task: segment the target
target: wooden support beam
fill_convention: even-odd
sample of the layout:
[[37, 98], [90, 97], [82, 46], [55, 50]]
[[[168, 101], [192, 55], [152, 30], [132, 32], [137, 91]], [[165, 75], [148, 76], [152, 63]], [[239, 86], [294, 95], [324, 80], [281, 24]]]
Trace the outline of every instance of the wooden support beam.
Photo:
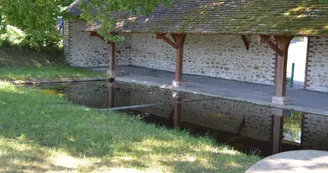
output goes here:
[[110, 42], [110, 54], [111, 52], [110, 59], [110, 64], [108, 73], [112, 75], [114, 75], [116, 68], [116, 46], [115, 42]]
[[258, 35], [258, 40], [262, 43], [263, 43], [267, 44], [270, 48], [274, 50], [276, 53], [277, 54], [281, 56], [283, 55], [283, 51], [280, 49], [279, 49], [277, 45], [270, 40], [270, 36], [264, 35], [260, 35], [259, 37]]
[[290, 100], [284, 96], [286, 96], [286, 76], [287, 68], [288, 50], [291, 39], [292, 40], [293, 36], [274, 36], [276, 43], [276, 45], [271, 39], [270, 41], [271, 36], [265, 35], [260, 35], [257, 37], [259, 41], [266, 44], [272, 49], [276, 52], [277, 56], [276, 65], [277, 68], [275, 76], [276, 91], [276, 95], [272, 99], [272, 103], [284, 105], [285, 104], [289, 104]]
[[156, 33], [156, 39], [162, 39], [174, 48], [176, 49], [176, 69], [175, 80], [173, 81], [173, 85], [177, 86], [181, 85], [182, 81], [182, 77], [183, 61], [183, 49], [186, 37], [186, 34], [171, 34], [173, 38], [174, 41], [170, 40], [166, 35], [166, 33]]
[[[109, 68], [107, 72], [109, 74], [114, 75], [116, 67], [116, 46], [115, 42], [109, 41], [111, 42], [108, 42], [110, 50], [110, 55]], [[90, 32], [90, 36], [97, 37], [103, 40], [104, 40], [103, 37], [102, 37], [96, 32]]]
[[276, 96], [279, 97], [285, 97], [286, 95], [286, 78], [287, 68], [288, 50], [290, 42], [293, 37], [281, 36], [279, 37], [275, 37], [276, 40], [278, 44], [278, 49], [282, 51], [282, 55], [278, 54], [277, 59], [277, 65], [276, 84]]
[[96, 32], [90, 32], [90, 36], [97, 37], [103, 40], [105, 40]]
[[186, 34], [172, 34], [172, 35], [176, 41], [176, 47], [177, 45], [176, 54], [176, 68], [175, 79], [174, 83], [178, 86], [181, 85], [182, 81], [183, 62], [184, 46], [185, 41], [186, 37]]
[[157, 33], [156, 35], [156, 39], [161, 39], [168, 43], [170, 45], [174, 48], [177, 49], [178, 48], [176, 43], [172, 41], [167, 37], [165, 33]]
[[242, 39], [245, 46], [246, 50], [249, 50], [249, 43], [246, 36], [245, 35], [241, 35], [241, 39]]

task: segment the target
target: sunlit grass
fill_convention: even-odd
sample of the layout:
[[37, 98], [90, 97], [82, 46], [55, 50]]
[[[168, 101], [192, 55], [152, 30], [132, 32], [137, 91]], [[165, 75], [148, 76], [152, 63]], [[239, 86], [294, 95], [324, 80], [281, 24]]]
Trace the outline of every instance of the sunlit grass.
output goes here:
[[229, 172], [234, 173], [243, 172], [258, 160], [258, 156], [251, 156], [243, 154], [224, 145], [218, 145], [211, 139], [207, 137], [194, 137], [183, 131], [165, 129], [150, 124], [146, 124], [137, 118], [116, 112], [100, 112], [96, 110], [70, 104], [61, 97], [42, 94], [41, 90], [18, 87], [0, 81], [0, 168], [0, 172], [102, 172]]

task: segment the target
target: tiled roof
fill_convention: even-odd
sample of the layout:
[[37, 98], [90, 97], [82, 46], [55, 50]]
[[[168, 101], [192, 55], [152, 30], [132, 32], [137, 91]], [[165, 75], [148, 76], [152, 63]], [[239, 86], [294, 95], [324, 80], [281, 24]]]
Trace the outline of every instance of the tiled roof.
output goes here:
[[81, 0], [77, 0], [71, 4], [67, 7], [66, 6], [66, 10], [71, 12], [72, 14], [76, 16], [80, 16], [82, 12], [79, 8], [80, 7], [78, 7], [81, 2]]
[[[137, 18], [125, 18], [120, 21], [120, 27], [116, 27], [119, 32], [156, 32], [179, 33], [199, 33], [222, 34], [259, 34], [282, 35], [321, 35], [328, 36], [328, 4], [325, 5], [320, 3], [319, 0], [179, 0], [174, 3], [174, 8], [168, 8], [163, 5], [159, 7], [149, 16], [141, 16]], [[76, 4], [70, 9], [74, 14], [79, 15], [80, 13]], [[88, 30], [97, 30], [100, 25], [93, 25], [93, 27], [89, 27]]]

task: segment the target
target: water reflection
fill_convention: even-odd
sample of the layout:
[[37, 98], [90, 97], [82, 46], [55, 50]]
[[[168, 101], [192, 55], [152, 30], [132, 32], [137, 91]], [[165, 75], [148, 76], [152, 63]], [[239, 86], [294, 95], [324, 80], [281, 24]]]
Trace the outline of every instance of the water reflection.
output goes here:
[[[208, 135], [213, 137], [217, 142], [226, 143], [244, 152], [258, 151], [260, 155], [266, 156], [283, 151], [299, 149], [313, 149], [328, 150], [328, 116], [323, 116], [307, 113], [296, 112], [265, 106], [240, 101], [236, 101], [180, 92], [173, 92], [169, 90], [153, 87], [123, 83], [117, 83], [93, 82], [76, 84], [49, 86], [43, 86], [46, 90], [53, 89], [62, 94], [73, 103], [101, 109], [122, 108], [120, 111], [133, 115], [137, 115], [141, 116], [143, 120], [150, 123], [154, 123], [171, 128], [187, 129], [192, 133], [196, 135]], [[156, 106], [138, 107], [138, 105], [152, 104], [156, 103]], [[134, 108], [129, 108], [132, 104]]]

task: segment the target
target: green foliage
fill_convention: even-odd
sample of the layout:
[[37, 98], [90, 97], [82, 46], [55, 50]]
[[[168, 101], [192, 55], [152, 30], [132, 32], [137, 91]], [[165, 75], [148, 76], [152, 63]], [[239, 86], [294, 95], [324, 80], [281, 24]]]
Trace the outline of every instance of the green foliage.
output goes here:
[[67, 16], [62, 8], [72, 2], [74, 0], [0, 0], [0, 13], [1, 19], [0, 27], [3, 28], [8, 25], [14, 26], [20, 29], [26, 34], [25, 38], [30, 45], [36, 47], [41, 47], [49, 45], [53, 45], [57, 43], [60, 39], [60, 35], [56, 30], [57, 16]]
[[[44, 47], [38, 50], [32, 48], [28, 45], [20, 44], [13, 44], [13, 41], [7, 38], [9, 40], [5, 40], [0, 50], [0, 68], [29, 68], [33, 69], [37, 67], [46, 67], [53, 66], [66, 65], [65, 62], [64, 53], [63, 49], [56, 46], [50, 47]], [[11, 69], [10, 71], [15, 69]]]
[[284, 129], [283, 131], [285, 139], [290, 141], [299, 142], [300, 142], [301, 138], [300, 137], [301, 133], [301, 129], [302, 113], [300, 112], [293, 111], [291, 116], [288, 116], [284, 118]]
[[[57, 16], [69, 17], [69, 14], [62, 9], [74, 1], [75, 0], [0, 0], [0, 33], [4, 33], [6, 26], [10, 25], [18, 28], [23, 31], [26, 35], [25, 39], [29, 45], [38, 48], [50, 45], [55, 45], [62, 39], [60, 35], [56, 30]], [[113, 35], [112, 32], [114, 24], [115, 23], [111, 12], [130, 12], [136, 14], [150, 14], [160, 3], [169, 4], [171, 0], [83, 0], [87, 3], [82, 3], [81, 7], [83, 10], [82, 18], [86, 19], [88, 22], [93, 23], [97, 20], [102, 23], [99, 33], [101, 35], [108, 41], [119, 41], [123, 39], [122, 37]]]
[[125, 12], [137, 15], [140, 14], [150, 14], [157, 7], [161, 4], [165, 4], [172, 7], [172, 0], [82, 0], [80, 7], [83, 12], [81, 17], [87, 21], [92, 24], [96, 22], [96, 21], [101, 23], [100, 30], [99, 28], [98, 34], [102, 36], [106, 41], [112, 41], [116, 42], [124, 39], [120, 36], [114, 35], [113, 31], [115, 26], [115, 20], [113, 16], [113, 12]]
[[324, 4], [328, 4], [328, 0], [320, 0], [320, 3]]
[[10, 26], [6, 26], [3, 31], [4, 32], [0, 32], [0, 47], [2, 47], [4, 45], [14, 45], [23, 44], [23, 42], [25, 39], [25, 34], [20, 30], [14, 27]]

